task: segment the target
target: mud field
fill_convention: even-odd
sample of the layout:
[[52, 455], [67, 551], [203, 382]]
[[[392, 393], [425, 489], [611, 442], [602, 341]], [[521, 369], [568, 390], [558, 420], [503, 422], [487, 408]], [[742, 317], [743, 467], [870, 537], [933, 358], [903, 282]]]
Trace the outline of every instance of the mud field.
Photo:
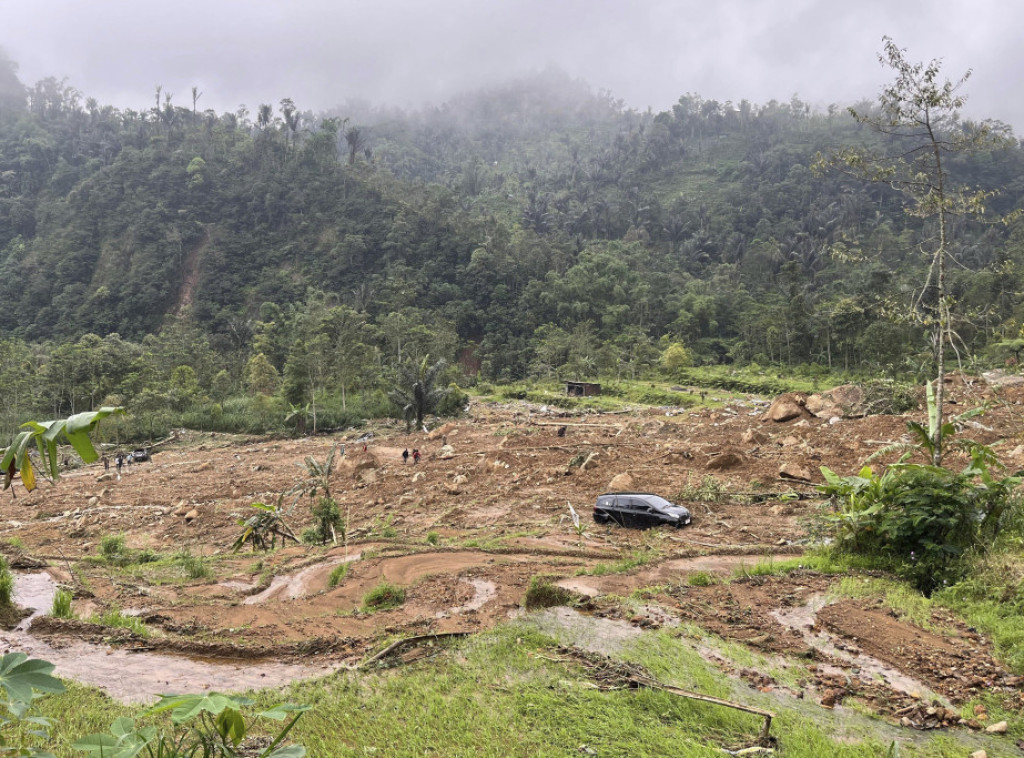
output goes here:
[[[796, 687], [759, 672], [730, 671], [760, 689], [778, 688], [831, 708], [853, 698], [908, 726], [944, 726], [958, 721], [945, 709], [970, 699], [983, 688], [1002, 688], [1019, 700], [1021, 681], [999, 668], [987, 641], [952, 618], [938, 619], [928, 633], [863, 600], [830, 597], [829, 578], [807, 572], [694, 586], [686, 580], [695, 574], [727, 576], [766, 557], [800, 555], [821, 501], [813, 497], [822, 464], [844, 474], [856, 472], [870, 453], [905, 437], [907, 416], [802, 413], [782, 423], [766, 419], [768, 400], [742, 396], [691, 412], [666, 409], [571, 415], [521, 404], [473, 405], [468, 415], [427, 433], [405, 435], [403, 425], [381, 425], [337, 435], [275, 440], [183, 432], [153, 448], [152, 459], [105, 480], [100, 465], [70, 470], [58, 484], [0, 500], [0, 538], [19, 574], [15, 599], [34, 615], [2, 635], [3, 648], [25, 650], [58, 663], [58, 673], [90, 682], [125, 700], [172, 688], [267, 686], [357, 664], [392, 639], [429, 633], [474, 632], [520, 615], [531, 578], [542, 574], [582, 597], [583, 614], [642, 628], [695, 628], [807, 667]], [[253, 502], [271, 502], [303, 478], [302, 460], [344, 446], [331, 482], [341, 511], [350, 521], [349, 541], [318, 547], [294, 544], [270, 552], [230, 551]], [[955, 413], [987, 400], [992, 406], [964, 432], [994, 447], [1010, 467], [1023, 465], [1024, 388], [957, 382], [951, 384]], [[595, 525], [590, 518], [594, 499], [624, 473], [614, 487], [656, 492], [689, 506], [694, 524], [684, 529], [635, 530]], [[99, 557], [100, 539], [121, 533], [131, 551], [149, 551], [155, 561], [114, 567]], [[405, 602], [395, 609], [365, 610], [365, 594], [385, 580], [406, 590]], [[151, 632], [147, 638], [85, 620], [114, 609], [139, 618]], [[75, 621], [45, 617], [57, 585], [72, 590]], [[205, 559], [210, 576], [190, 580], [174, 556], [184, 549]], [[313, 524], [308, 500], [301, 500], [284, 519], [296, 536]], [[581, 537], [572, 527], [567, 505], [574, 505], [588, 528]], [[417, 448], [423, 453], [419, 464], [403, 463], [401, 452]], [[330, 574], [344, 562], [349, 568], [339, 584], [330, 588]], [[642, 588], [646, 606], [622, 600]]]

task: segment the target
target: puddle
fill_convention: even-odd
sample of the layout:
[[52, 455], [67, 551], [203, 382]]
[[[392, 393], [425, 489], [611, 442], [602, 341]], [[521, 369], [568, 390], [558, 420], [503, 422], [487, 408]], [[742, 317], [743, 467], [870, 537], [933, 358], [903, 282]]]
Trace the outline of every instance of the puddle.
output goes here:
[[[754, 565], [765, 558], [758, 555], [712, 555], [668, 560], [650, 568], [624, 574], [607, 574], [599, 576], [577, 576], [558, 581], [557, 585], [589, 597], [596, 597], [608, 594], [629, 594], [634, 588], [666, 584], [677, 584], [684, 581], [686, 577], [698, 572], [728, 576], [741, 567]], [[779, 561], [799, 556], [793, 555], [776, 555]]]
[[13, 631], [0, 632], [0, 651], [5, 652], [19, 651], [55, 664], [55, 675], [100, 688], [113, 698], [125, 703], [154, 701], [159, 693], [193, 693], [211, 690], [237, 692], [258, 688], [281, 687], [295, 680], [323, 676], [338, 668], [339, 664], [305, 665], [285, 664], [261, 661], [237, 661], [199, 660], [183, 656], [145, 652], [134, 652], [78, 641], [56, 647], [32, 635], [29, 628], [31, 620], [49, 611], [57, 585], [46, 572], [16, 574], [14, 603], [32, 610], [32, 614]]
[[324, 561], [313, 565], [294, 573], [275, 577], [267, 588], [259, 593], [248, 597], [241, 602], [245, 605], [251, 605], [263, 603], [273, 600], [289, 600], [299, 598], [327, 588], [327, 578], [330, 572], [334, 567], [343, 563], [356, 561], [361, 557], [361, 553], [355, 553], [349, 556]]
[[556, 638], [563, 644], [576, 646], [590, 652], [606, 655], [622, 651], [627, 648], [642, 635], [643, 631], [624, 621], [588, 616], [566, 607], [554, 607], [527, 615], [524, 621], [535, 626], [540, 631]]
[[[877, 678], [886, 682], [892, 689], [911, 695], [928, 699], [937, 699], [946, 704], [946, 699], [933, 692], [928, 686], [873, 657], [863, 653], [854, 653], [834, 644], [840, 638], [823, 630], [815, 631], [816, 613], [829, 603], [825, 594], [815, 594], [803, 605], [789, 609], [772, 611], [772, 616], [783, 625], [800, 633], [807, 644], [827, 654], [844, 661], [859, 670], [859, 676], [866, 678]], [[846, 673], [828, 666], [819, 666], [823, 672]]]
[[437, 618], [444, 618], [469, 612], [478, 610], [485, 604], [497, 595], [497, 585], [492, 581], [480, 579], [465, 580], [474, 587], [475, 593], [473, 597], [463, 605], [452, 608], [446, 611], [440, 611], [434, 616]]

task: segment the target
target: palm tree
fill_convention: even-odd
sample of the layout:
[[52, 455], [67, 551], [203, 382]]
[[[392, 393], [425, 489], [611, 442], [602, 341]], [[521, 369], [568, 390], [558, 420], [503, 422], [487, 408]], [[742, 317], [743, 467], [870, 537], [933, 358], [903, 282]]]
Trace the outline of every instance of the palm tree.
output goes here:
[[428, 354], [418, 363], [410, 361], [399, 365], [396, 383], [388, 396], [403, 412], [407, 425], [407, 434], [411, 431], [411, 422], [415, 419], [417, 429], [422, 429], [425, 415], [434, 412], [440, 403], [448, 393], [450, 389], [434, 387], [435, 382], [447, 363], [442, 359], [430, 366]]

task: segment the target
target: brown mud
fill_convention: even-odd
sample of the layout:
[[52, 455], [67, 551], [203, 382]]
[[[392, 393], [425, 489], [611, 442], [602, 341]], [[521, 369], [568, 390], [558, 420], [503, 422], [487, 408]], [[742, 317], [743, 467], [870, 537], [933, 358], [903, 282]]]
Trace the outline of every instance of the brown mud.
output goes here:
[[[154, 450], [152, 461], [126, 468], [121, 478], [105, 479], [98, 465], [72, 470], [56, 485], [0, 499], [0, 540], [18, 539], [8, 556], [47, 562], [49, 573], [72, 590], [79, 619], [116, 607], [137, 614], [152, 634], [141, 641], [93, 624], [34, 618], [29, 629], [7, 632], [3, 644], [56, 660], [59, 673], [99, 684], [71, 664], [90, 657], [77, 646], [115, 639], [120, 647], [102, 647], [105, 658], [144, 657], [159, 652], [235, 658], [228, 675], [218, 680], [210, 669], [178, 679], [153, 673], [154, 686], [239, 688], [272, 684], [357, 663], [394, 636], [483, 630], [518, 613], [531, 578], [541, 573], [594, 600], [597, 615], [635, 627], [656, 627], [687, 622], [769, 654], [810, 657], [847, 674], [860, 666], [820, 645], [791, 615], [827, 591], [830, 579], [808, 573], [695, 587], [686, 583], [698, 571], [721, 579], [765, 556], [796, 556], [809, 543], [808, 524], [823, 503], [812, 498], [823, 464], [844, 475], [858, 470], [868, 454], [906, 437], [906, 421], [921, 415], [829, 419], [801, 416], [784, 423], [763, 420], [767, 402], [751, 396], [686, 414], [667, 409], [564, 417], [523, 404], [472, 407], [469, 415], [429, 434], [405, 435], [400, 425], [377, 424], [366, 447], [342, 436], [276, 440], [186, 432]], [[958, 703], [982, 686], [1015, 687], [979, 637], [936, 635], [949, 648], [876, 608], [848, 602], [816, 609], [806, 621], [836, 649], [852, 646], [890, 669], [883, 686], [901, 693], [899, 674], [911, 679], [936, 695]], [[331, 483], [341, 512], [350, 519], [349, 543], [314, 547], [293, 544], [267, 553], [229, 551], [252, 502], [273, 502], [300, 479], [306, 456], [322, 458], [337, 446], [346, 445]], [[629, 474], [636, 490], [656, 492], [689, 506], [694, 524], [684, 529], [636, 530], [594, 525], [589, 514], [595, 498], [620, 474]], [[964, 410], [986, 399], [994, 404], [969, 435], [994, 447], [1011, 469], [1024, 463], [1020, 435], [1024, 389], [991, 390], [957, 380], [950, 387], [952, 398]], [[183, 548], [207, 561], [212, 577], [191, 580], [173, 560], [114, 569], [97, 556], [102, 537], [122, 533], [130, 549], [170, 557]], [[367, 594], [384, 581], [405, 589], [404, 604], [374, 612], [363, 605]], [[655, 588], [647, 611], [626, 610], [601, 598], [624, 597], [641, 588]], [[308, 502], [300, 500], [285, 518], [296, 535], [313, 524]], [[284, 668], [259, 670], [254, 683], [234, 670], [264, 656], [274, 656]], [[619, 572], [594, 569], [643, 555], [635, 569]], [[567, 505], [571, 503], [588, 527], [582, 536], [574, 532]], [[416, 447], [425, 454], [419, 464], [402, 464], [401, 450]], [[337, 587], [329, 587], [331, 571], [347, 560], [349, 568]], [[571, 459], [596, 453], [586, 470], [569, 467]], [[806, 471], [809, 481], [781, 476], [782, 467]], [[35, 596], [34, 578], [21, 578], [22, 592]], [[965, 667], [963, 655], [992, 667]], [[442, 434], [451, 447], [442, 458]], [[571, 424], [559, 438], [558, 423]]]

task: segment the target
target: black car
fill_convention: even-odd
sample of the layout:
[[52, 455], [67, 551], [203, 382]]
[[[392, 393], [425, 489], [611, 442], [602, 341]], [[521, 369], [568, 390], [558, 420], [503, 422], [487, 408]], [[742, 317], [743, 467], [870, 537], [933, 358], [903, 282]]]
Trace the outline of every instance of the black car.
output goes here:
[[616, 523], [620, 525], [644, 528], [665, 524], [677, 527], [685, 526], [691, 523], [691, 515], [688, 509], [672, 503], [658, 495], [647, 493], [627, 493], [618, 492], [601, 494], [598, 498], [593, 511], [594, 521], [598, 523]]

